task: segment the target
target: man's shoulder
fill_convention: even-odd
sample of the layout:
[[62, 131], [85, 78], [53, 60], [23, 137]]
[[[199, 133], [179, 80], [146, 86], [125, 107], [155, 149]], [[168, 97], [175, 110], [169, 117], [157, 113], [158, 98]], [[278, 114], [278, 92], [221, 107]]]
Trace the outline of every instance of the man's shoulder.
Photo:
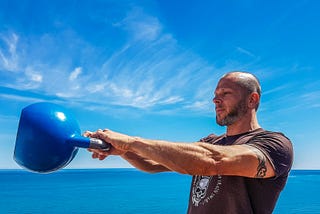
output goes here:
[[[247, 142], [262, 139], [277, 139], [281, 141], [291, 142], [290, 141], [290, 140], [285, 134], [281, 132], [275, 131], [266, 130], [262, 128], [261, 128], [245, 133], [241, 134], [238, 139], [237, 139], [235, 144], [244, 144]], [[213, 134], [209, 134], [209, 135], [200, 139], [200, 142], [213, 143], [214, 143], [220, 140], [226, 136], [226, 134], [219, 135]]]
[[222, 135], [210, 134], [209, 135], [205, 137], [200, 139], [200, 142], [212, 143], [218, 140], [219, 139], [223, 138], [225, 135], [225, 134]]
[[292, 151], [292, 143], [290, 139], [281, 132], [264, 130], [262, 129], [245, 138], [241, 140], [242, 142], [238, 144], [245, 144], [254, 146], [260, 148], [264, 148], [271, 151], [271, 150], [278, 149], [284, 149], [287, 151]]
[[266, 130], [261, 128], [254, 131], [253, 132], [248, 134], [248, 135], [253, 137], [254, 138], [278, 138], [290, 141], [290, 139], [283, 133], [278, 131], [274, 131]]

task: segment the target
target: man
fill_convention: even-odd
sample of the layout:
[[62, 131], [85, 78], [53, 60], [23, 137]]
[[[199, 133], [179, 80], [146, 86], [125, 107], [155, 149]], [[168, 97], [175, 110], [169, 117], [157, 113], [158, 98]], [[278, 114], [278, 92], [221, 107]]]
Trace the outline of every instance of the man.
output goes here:
[[112, 145], [112, 149], [107, 152], [96, 150], [91, 150], [93, 158], [98, 158], [102, 160], [109, 155], [119, 155], [137, 168], [149, 172], [174, 171], [180, 173], [193, 175], [189, 201], [188, 213], [223, 213], [227, 214], [234, 213], [272, 213], [279, 195], [285, 185], [293, 160], [293, 151], [291, 141], [280, 133], [263, 130], [258, 123], [256, 112], [259, 106], [261, 92], [260, 85], [256, 77], [250, 73], [240, 72], [231, 72], [224, 75], [220, 80], [215, 90], [213, 101], [216, 113], [216, 121], [219, 125], [227, 127], [226, 133], [220, 136], [210, 135], [196, 143], [176, 143], [157, 140], [152, 140], [129, 136], [111, 131], [106, 129], [95, 132], [86, 132], [86, 136], [99, 138]]

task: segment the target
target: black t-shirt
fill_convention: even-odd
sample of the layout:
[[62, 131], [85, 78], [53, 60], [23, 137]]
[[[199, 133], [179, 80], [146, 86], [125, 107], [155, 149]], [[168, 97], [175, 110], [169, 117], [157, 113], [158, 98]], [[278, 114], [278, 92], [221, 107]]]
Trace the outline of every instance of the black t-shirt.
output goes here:
[[238, 176], [225, 176], [221, 175], [213, 176], [193, 176], [190, 194], [188, 212], [190, 214], [207, 214], [211, 213], [232, 214], [248, 214], [252, 213], [263, 214], [267, 214], [272, 213], [279, 195], [286, 183], [293, 159], [293, 149], [290, 140], [281, 133], [266, 131], [262, 129], [258, 129], [253, 131], [233, 136], [228, 136], [224, 135], [220, 136], [210, 135], [200, 141], [218, 145], [239, 145], [244, 144], [252, 146], [260, 150], [270, 162], [275, 171], [275, 177], [271, 178], [250, 178]]

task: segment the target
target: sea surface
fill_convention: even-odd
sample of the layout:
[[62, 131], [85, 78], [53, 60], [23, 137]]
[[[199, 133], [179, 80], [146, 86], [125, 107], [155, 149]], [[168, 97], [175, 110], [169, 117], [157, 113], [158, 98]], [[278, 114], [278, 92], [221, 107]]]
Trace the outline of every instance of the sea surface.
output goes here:
[[[28, 213], [32, 214], [41, 213], [88, 213], [129, 214], [133, 213], [146, 214], [175, 214], [186, 213], [191, 177], [174, 173], [166, 173], [150, 174], [141, 172], [134, 169], [98, 169], [74, 170], [69, 169], [67, 170], [62, 170], [49, 174], [37, 174], [22, 170], [0, 170], [0, 213]], [[284, 214], [287, 213], [320, 213], [320, 171], [314, 170], [293, 170], [290, 175], [286, 188], [281, 194], [274, 213]]]

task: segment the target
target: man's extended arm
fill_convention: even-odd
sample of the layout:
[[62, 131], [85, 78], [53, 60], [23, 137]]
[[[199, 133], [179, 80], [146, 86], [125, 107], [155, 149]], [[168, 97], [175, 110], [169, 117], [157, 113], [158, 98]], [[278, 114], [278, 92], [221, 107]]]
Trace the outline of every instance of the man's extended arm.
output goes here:
[[199, 142], [193, 143], [176, 143], [157, 140], [151, 140], [133, 137], [107, 130], [95, 132], [95, 137], [98, 137], [112, 144], [115, 149], [132, 153], [146, 160], [152, 160], [151, 165], [157, 166], [162, 166], [167, 169], [185, 174], [196, 175], [233, 175], [251, 177], [267, 178], [275, 175], [274, 170], [270, 163], [264, 156], [262, 152], [250, 146], [240, 145], [222, 146]]
[[132, 152], [127, 152], [121, 155], [121, 157], [127, 161], [133, 166], [136, 168], [146, 172], [153, 173], [159, 172], [170, 171], [169, 169], [160, 164], [156, 162], [142, 157]]

